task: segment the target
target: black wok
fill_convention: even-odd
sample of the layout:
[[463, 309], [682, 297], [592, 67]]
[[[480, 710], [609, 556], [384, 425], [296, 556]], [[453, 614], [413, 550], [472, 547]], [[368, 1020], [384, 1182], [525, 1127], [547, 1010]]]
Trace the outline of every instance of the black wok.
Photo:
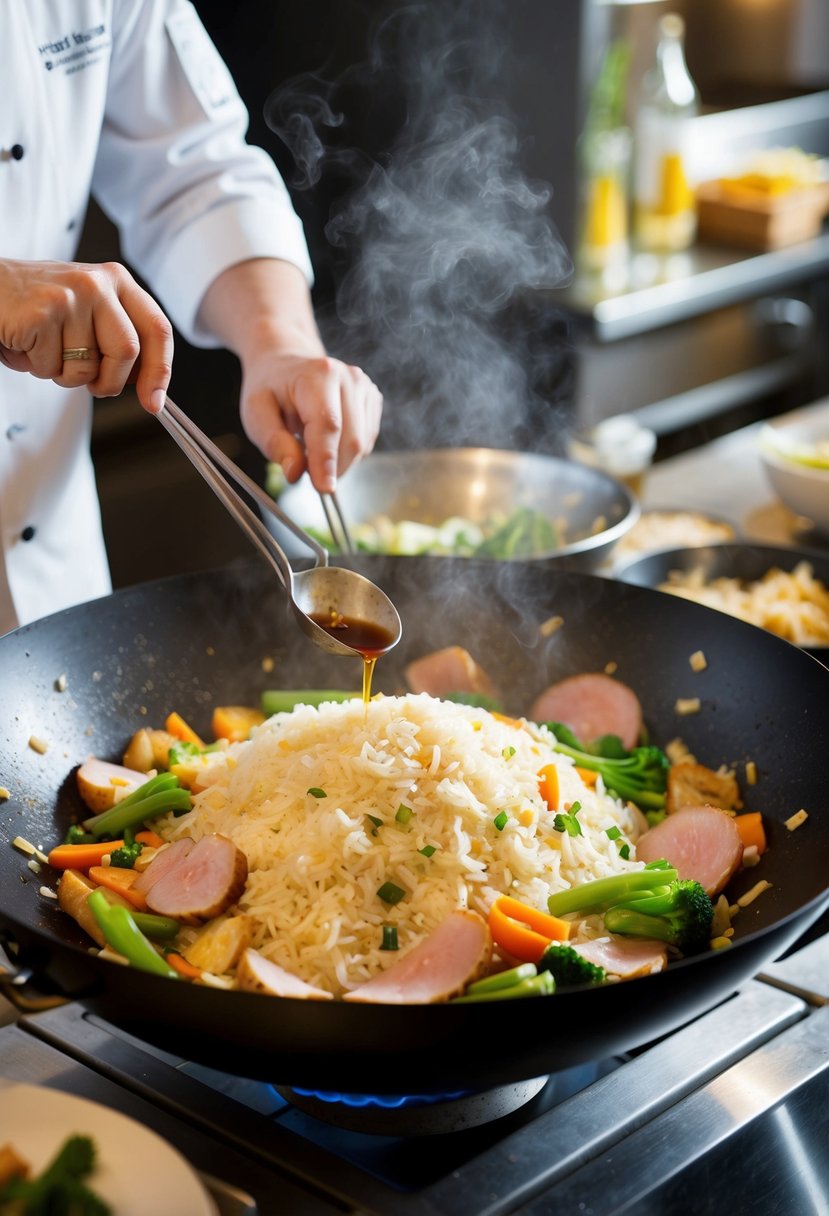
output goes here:
[[[645, 589], [535, 563], [502, 565], [458, 559], [368, 559], [352, 561], [392, 595], [405, 625], [401, 646], [378, 665], [376, 688], [397, 692], [405, 662], [443, 644], [463, 643], [485, 664], [503, 690], [506, 710], [521, 713], [546, 684], [563, 675], [617, 663], [617, 674], [640, 694], [654, 741], [663, 743], [680, 734], [701, 760], [714, 766], [756, 761], [761, 778], [745, 791], [747, 809], [761, 809], [769, 823], [770, 847], [759, 868], [738, 875], [729, 891], [734, 897], [764, 876], [774, 885], [738, 917], [733, 947], [680, 962], [659, 975], [598, 989], [473, 1006], [377, 1007], [293, 1001], [177, 983], [118, 966], [89, 954], [87, 941], [55, 904], [37, 893], [50, 871], [35, 876], [9, 842], [18, 834], [45, 848], [60, 839], [78, 803], [72, 771], [90, 753], [118, 760], [129, 736], [141, 724], [159, 724], [173, 707], [205, 732], [216, 703], [252, 703], [265, 686], [359, 686], [359, 664], [322, 654], [287, 617], [284, 597], [269, 571], [259, 563], [147, 584], [48, 618], [0, 639], [4, 691], [0, 713], [0, 779], [12, 796], [0, 809], [0, 933], [19, 963], [120, 1027], [165, 1049], [225, 1070], [274, 1082], [354, 1092], [422, 1093], [491, 1087], [626, 1050], [668, 1032], [722, 1000], [805, 932], [828, 904], [829, 840], [824, 755], [829, 729], [827, 670], [792, 645], [717, 612]], [[678, 719], [675, 700], [699, 695], [702, 712]], [[782, 822], [802, 806], [810, 812], [806, 825], [790, 833]], [[564, 617], [564, 627], [544, 638], [537, 626], [555, 613]], [[692, 673], [688, 656], [701, 648], [709, 661], [705, 672]], [[49, 743], [44, 755], [27, 745], [32, 734]], [[262, 670], [266, 658], [276, 661], [271, 675]]]

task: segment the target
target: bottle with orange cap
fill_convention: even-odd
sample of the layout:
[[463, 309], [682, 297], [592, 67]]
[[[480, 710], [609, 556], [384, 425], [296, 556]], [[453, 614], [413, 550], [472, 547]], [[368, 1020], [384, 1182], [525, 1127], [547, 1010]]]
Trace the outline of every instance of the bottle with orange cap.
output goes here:
[[684, 48], [685, 24], [681, 16], [671, 13], [660, 18], [655, 63], [643, 80], [635, 127], [634, 146], [634, 234], [639, 249], [667, 253], [685, 249], [692, 244], [696, 234], [696, 210], [691, 171], [693, 130], [692, 121], [699, 111], [699, 93], [686, 64]]

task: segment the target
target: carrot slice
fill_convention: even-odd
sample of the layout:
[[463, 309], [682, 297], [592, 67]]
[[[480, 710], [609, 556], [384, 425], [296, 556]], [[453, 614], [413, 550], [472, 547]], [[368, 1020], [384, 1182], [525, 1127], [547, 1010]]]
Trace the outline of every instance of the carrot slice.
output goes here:
[[63, 844], [55, 846], [48, 854], [48, 863], [55, 868], [62, 869], [87, 870], [92, 866], [100, 866], [104, 856], [123, 846], [123, 839], [85, 844]]
[[519, 729], [523, 729], [523, 722], [519, 719], [505, 715], [495, 710], [491, 711], [491, 716], [497, 720], [503, 723]]
[[143, 844], [148, 847], [156, 848], [160, 848], [165, 842], [163, 838], [155, 832], [149, 829], [146, 829], [135, 833], [135, 840]]
[[166, 962], [183, 977], [192, 980], [200, 978], [203, 972], [202, 969], [193, 965], [180, 954], [172, 953], [167, 953], [164, 956]]
[[554, 764], [550, 764], [543, 767], [539, 774], [539, 793], [550, 811], [557, 811], [560, 793], [558, 771]]
[[205, 748], [205, 743], [181, 716], [181, 715], [174, 711], [168, 715], [165, 724], [165, 729], [176, 738], [184, 742], [188, 742], [193, 744], [201, 749]]
[[759, 855], [766, 851], [767, 843], [761, 812], [748, 812], [734, 816], [734, 822], [737, 828], [744, 848], [755, 846]]
[[253, 727], [261, 724], [265, 719], [264, 713], [256, 708], [244, 706], [221, 706], [214, 709], [212, 717], [212, 728], [214, 735], [217, 739], [223, 738], [233, 742], [239, 742], [247, 740]]
[[569, 937], [570, 923], [539, 911], [509, 896], [501, 896], [493, 903], [489, 916], [489, 926], [495, 943], [512, 957], [523, 961], [536, 963], [552, 941], [566, 941]]
[[146, 898], [142, 892], [131, 889], [138, 876], [137, 871], [114, 866], [92, 866], [89, 871], [89, 878], [98, 885], [114, 891], [126, 898], [138, 911], [147, 911]]
[[580, 766], [574, 766], [576, 771], [586, 786], [593, 788], [595, 786], [599, 775], [597, 771], [584, 768]]

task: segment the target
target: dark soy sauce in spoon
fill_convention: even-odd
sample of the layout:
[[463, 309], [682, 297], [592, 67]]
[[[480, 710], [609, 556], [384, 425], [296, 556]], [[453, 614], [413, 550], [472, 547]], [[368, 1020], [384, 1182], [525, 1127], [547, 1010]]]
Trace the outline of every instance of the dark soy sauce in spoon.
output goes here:
[[344, 615], [333, 609], [325, 613], [309, 613], [310, 619], [328, 634], [352, 648], [363, 657], [363, 701], [368, 704], [371, 693], [372, 676], [377, 659], [394, 645], [395, 637], [391, 631], [373, 622]]

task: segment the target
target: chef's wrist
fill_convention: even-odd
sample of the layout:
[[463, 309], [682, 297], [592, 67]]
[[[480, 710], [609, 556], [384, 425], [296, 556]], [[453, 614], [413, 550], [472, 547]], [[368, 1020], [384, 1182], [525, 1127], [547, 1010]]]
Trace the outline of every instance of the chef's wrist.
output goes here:
[[314, 316], [309, 287], [302, 271], [293, 264], [275, 259], [251, 259], [228, 268], [208, 288], [200, 309], [200, 319], [244, 364], [274, 352], [282, 352], [311, 358], [326, 354]]

